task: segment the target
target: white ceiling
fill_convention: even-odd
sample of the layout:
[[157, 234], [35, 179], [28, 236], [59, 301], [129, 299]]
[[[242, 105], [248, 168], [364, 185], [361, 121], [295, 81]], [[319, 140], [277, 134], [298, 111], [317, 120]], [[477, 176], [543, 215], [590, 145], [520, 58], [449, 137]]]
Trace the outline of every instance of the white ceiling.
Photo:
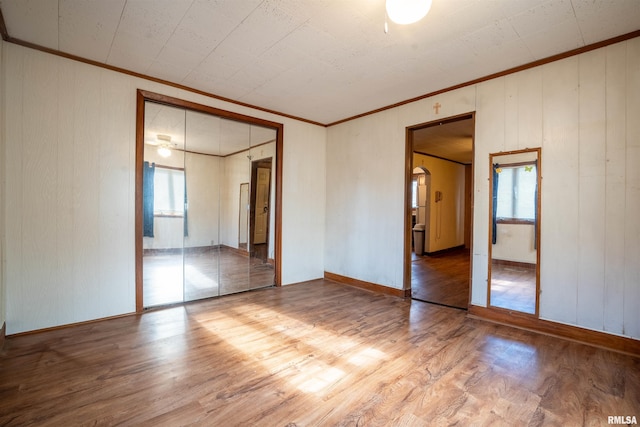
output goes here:
[[413, 151], [453, 161], [464, 164], [471, 164], [473, 161], [473, 146], [474, 120], [469, 118], [459, 120], [447, 121], [440, 123], [434, 123], [419, 129], [413, 130]]
[[0, 7], [10, 37], [106, 64], [190, 87], [230, 99], [320, 123], [327, 124], [462, 83], [640, 29], [640, 0], [434, 0], [429, 16], [407, 27], [389, 23], [389, 33], [384, 32], [384, 0], [0, 0]]

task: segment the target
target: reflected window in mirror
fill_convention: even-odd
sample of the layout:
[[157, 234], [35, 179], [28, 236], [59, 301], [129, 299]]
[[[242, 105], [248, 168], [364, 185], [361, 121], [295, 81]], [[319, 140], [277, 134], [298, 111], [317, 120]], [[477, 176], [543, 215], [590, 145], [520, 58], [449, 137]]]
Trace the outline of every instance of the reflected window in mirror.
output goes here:
[[539, 255], [540, 161], [540, 149], [491, 154], [491, 210], [489, 279], [488, 306], [536, 315], [538, 311], [539, 277]]

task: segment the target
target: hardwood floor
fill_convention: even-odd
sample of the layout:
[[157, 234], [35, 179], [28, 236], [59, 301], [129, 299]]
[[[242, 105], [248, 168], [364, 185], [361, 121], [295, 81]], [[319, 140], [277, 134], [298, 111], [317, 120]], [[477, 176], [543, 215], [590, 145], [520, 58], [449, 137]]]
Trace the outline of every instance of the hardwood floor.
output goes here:
[[373, 293], [323, 280], [226, 296], [121, 318], [17, 337], [8, 337], [0, 357], [0, 425], [19, 426], [121, 425], [328, 426], [385, 426], [468, 425], [489, 426], [606, 425], [609, 415], [640, 415], [640, 359], [568, 341], [468, 318], [464, 311]]
[[411, 279], [412, 297], [416, 299], [457, 308], [467, 309], [469, 301], [470, 254], [468, 249], [461, 248], [439, 254], [418, 256], [412, 253], [412, 274]]
[[169, 253], [156, 253], [146, 254], [143, 258], [143, 297], [145, 307], [149, 307], [185, 301], [190, 301], [249, 290], [274, 285], [274, 271], [272, 265], [255, 257], [249, 257], [231, 249], [223, 247], [189, 252]]

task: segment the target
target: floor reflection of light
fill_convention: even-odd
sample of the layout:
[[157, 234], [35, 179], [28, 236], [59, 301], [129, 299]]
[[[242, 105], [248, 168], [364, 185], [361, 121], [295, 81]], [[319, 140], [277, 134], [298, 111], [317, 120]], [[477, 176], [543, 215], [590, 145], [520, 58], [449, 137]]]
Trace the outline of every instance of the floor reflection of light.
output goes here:
[[186, 265], [184, 273], [186, 279], [188, 279], [188, 287], [200, 290], [206, 290], [214, 288], [218, 286], [218, 284], [214, 277], [204, 274], [196, 267], [190, 265]]
[[151, 306], [179, 302], [183, 301], [184, 296], [182, 283], [183, 281], [183, 271], [182, 266], [175, 266], [167, 265], [154, 268], [152, 277], [145, 281], [145, 288], [152, 287], [145, 292], [144, 298], [146, 306]]
[[521, 377], [525, 373], [535, 378], [539, 370], [538, 363], [538, 350], [536, 346], [520, 341], [497, 336], [487, 336], [483, 349], [485, 353], [491, 361], [493, 366], [497, 366], [509, 372], [518, 372]]
[[[347, 375], [344, 371], [332, 365], [340, 365], [343, 360], [347, 363], [358, 366], [368, 365], [385, 359], [387, 354], [371, 347], [349, 356], [349, 349], [357, 347], [358, 342], [316, 326], [296, 319], [258, 305], [246, 304], [232, 309], [241, 317], [246, 318], [253, 323], [249, 324], [221, 312], [216, 313], [215, 319], [208, 318], [204, 315], [195, 317], [196, 321], [239, 351], [259, 362], [269, 373], [285, 380], [298, 389], [307, 393], [321, 394]], [[331, 365], [315, 357], [317, 352], [324, 354], [328, 352], [332, 361]], [[283, 350], [283, 335], [300, 343], [288, 346]], [[299, 325], [299, 327], [285, 327], [284, 324]], [[331, 342], [331, 348], [326, 350], [327, 342]], [[219, 328], [222, 323], [225, 328]]]
[[369, 347], [369, 348], [363, 350], [349, 358], [348, 362], [354, 365], [359, 366], [368, 365], [384, 359], [386, 355], [382, 352], [374, 348]]
[[307, 393], [318, 393], [340, 380], [345, 374], [342, 370], [335, 368], [318, 366], [311, 369], [306, 370], [297, 376], [293, 378], [290, 382], [300, 390]]

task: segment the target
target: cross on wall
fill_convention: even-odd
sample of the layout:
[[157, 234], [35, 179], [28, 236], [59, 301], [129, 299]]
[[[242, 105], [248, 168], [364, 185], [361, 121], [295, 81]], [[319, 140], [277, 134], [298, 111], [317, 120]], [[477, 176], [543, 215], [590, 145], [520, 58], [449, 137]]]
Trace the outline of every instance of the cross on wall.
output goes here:
[[441, 104], [437, 102], [433, 105], [433, 109], [435, 110], [435, 114], [439, 114], [439, 109], [441, 108]]

